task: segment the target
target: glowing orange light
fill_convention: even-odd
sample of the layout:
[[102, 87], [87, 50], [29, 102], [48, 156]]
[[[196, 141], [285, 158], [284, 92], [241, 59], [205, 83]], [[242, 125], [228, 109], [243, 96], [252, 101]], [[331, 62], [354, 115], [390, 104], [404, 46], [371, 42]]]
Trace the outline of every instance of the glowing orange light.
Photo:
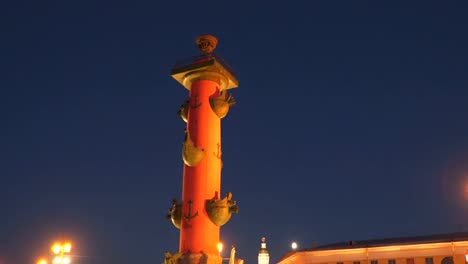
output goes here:
[[55, 264], [61, 264], [62, 262], [62, 257], [58, 256], [54, 258], [52, 263]]
[[218, 242], [217, 245], [218, 252], [221, 253], [223, 249], [223, 244], [220, 242]]
[[65, 256], [62, 260], [62, 264], [70, 264], [71, 261], [69, 257], [67, 256]]
[[41, 259], [36, 263], [39, 264], [47, 264], [47, 261], [45, 259]]
[[59, 254], [61, 251], [61, 245], [59, 243], [55, 243], [52, 247], [51, 249], [54, 254]]
[[72, 247], [71, 243], [67, 243], [63, 245], [62, 246], [61, 250], [66, 253], [69, 253], [70, 252]]

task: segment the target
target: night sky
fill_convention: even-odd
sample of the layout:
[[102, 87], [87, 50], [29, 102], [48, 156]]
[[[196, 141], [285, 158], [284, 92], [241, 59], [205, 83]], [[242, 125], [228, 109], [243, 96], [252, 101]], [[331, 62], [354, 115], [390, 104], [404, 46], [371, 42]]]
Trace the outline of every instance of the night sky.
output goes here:
[[261, 237], [266, 236], [272, 264], [289, 251], [292, 240], [301, 248], [341, 241], [468, 231], [468, 1], [106, 1], [19, 1], [0, 3], [0, 264], [33, 264], [41, 256], [49, 256], [51, 242], [68, 239], [74, 243], [74, 264], [162, 263], [165, 251], [177, 252], [179, 232], [165, 217], [173, 197], [181, 198], [182, 168], [181, 152], [185, 123], [175, 114], [189, 92], [170, 77], [170, 70], [178, 60], [199, 54], [194, 41], [197, 35], [209, 33], [219, 38], [217, 51], [236, 71], [240, 86], [232, 91], [237, 103], [222, 121], [223, 158], [222, 193], [231, 191], [241, 210], [220, 231], [226, 250], [233, 244], [246, 264], [256, 264]]

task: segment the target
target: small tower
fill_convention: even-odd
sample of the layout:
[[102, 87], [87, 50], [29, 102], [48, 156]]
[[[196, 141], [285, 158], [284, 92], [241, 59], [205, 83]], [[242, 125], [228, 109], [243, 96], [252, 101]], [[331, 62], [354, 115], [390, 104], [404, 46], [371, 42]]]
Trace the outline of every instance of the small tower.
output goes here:
[[258, 264], [269, 264], [270, 257], [269, 256], [268, 250], [266, 248], [266, 239], [264, 236], [261, 240], [261, 249], [259, 250], [258, 259]]

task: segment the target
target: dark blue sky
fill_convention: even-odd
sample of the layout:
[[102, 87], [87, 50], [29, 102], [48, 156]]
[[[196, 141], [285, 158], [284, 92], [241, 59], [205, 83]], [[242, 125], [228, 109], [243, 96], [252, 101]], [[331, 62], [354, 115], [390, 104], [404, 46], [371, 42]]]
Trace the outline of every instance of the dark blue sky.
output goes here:
[[164, 218], [172, 198], [181, 196], [182, 164], [180, 154], [185, 123], [175, 114], [189, 93], [169, 76], [174, 62], [199, 53], [193, 41], [197, 35], [211, 33], [219, 38], [218, 52], [237, 72], [241, 87], [232, 91], [237, 102], [223, 122], [223, 159], [222, 192], [231, 191], [241, 210], [220, 232], [227, 249], [233, 244], [237, 246], [237, 255], [249, 264], [255, 264], [261, 236], [266, 236], [272, 264], [278, 261], [294, 239], [302, 247], [340, 241], [467, 231], [468, 198], [464, 192], [468, 179], [468, 1], [456, 1], [295, 1], [9, 1], [0, 5], [0, 264], [34, 263], [37, 257], [48, 254], [50, 243], [59, 238], [69, 238], [75, 243], [76, 264], [162, 263], [165, 250], [176, 252], [178, 248], [178, 231]]

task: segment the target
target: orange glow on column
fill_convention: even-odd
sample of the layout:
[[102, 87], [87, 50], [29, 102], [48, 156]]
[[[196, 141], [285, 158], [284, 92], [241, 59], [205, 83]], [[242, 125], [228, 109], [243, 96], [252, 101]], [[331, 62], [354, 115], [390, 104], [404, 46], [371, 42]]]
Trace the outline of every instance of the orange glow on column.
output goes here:
[[[219, 241], [219, 227], [212, 223], [205, 210], [205, 200], [220, 197], [221, 157], [221, 122], [219, 117], [212, 111], [209, 101], [210, 97], [219, 95], [219, 86], [216, 82], [208, 80], [200, 80], [193, 83], [190, 90], [190, 107], [187, 125], [187, 129], [195, 145], [205, 149], [206, 155], [204, 158], [197, 166], [191, 167], [184, 165], [184, 172], [182, 198], [183, 204], [182, 211], [183, 219], [180, 236], [180, 252], [198, 252], [202, 251], [208, 254], [218, 254], [217, 245]], [[191, 206], [188, 201], [192, 201]]]

